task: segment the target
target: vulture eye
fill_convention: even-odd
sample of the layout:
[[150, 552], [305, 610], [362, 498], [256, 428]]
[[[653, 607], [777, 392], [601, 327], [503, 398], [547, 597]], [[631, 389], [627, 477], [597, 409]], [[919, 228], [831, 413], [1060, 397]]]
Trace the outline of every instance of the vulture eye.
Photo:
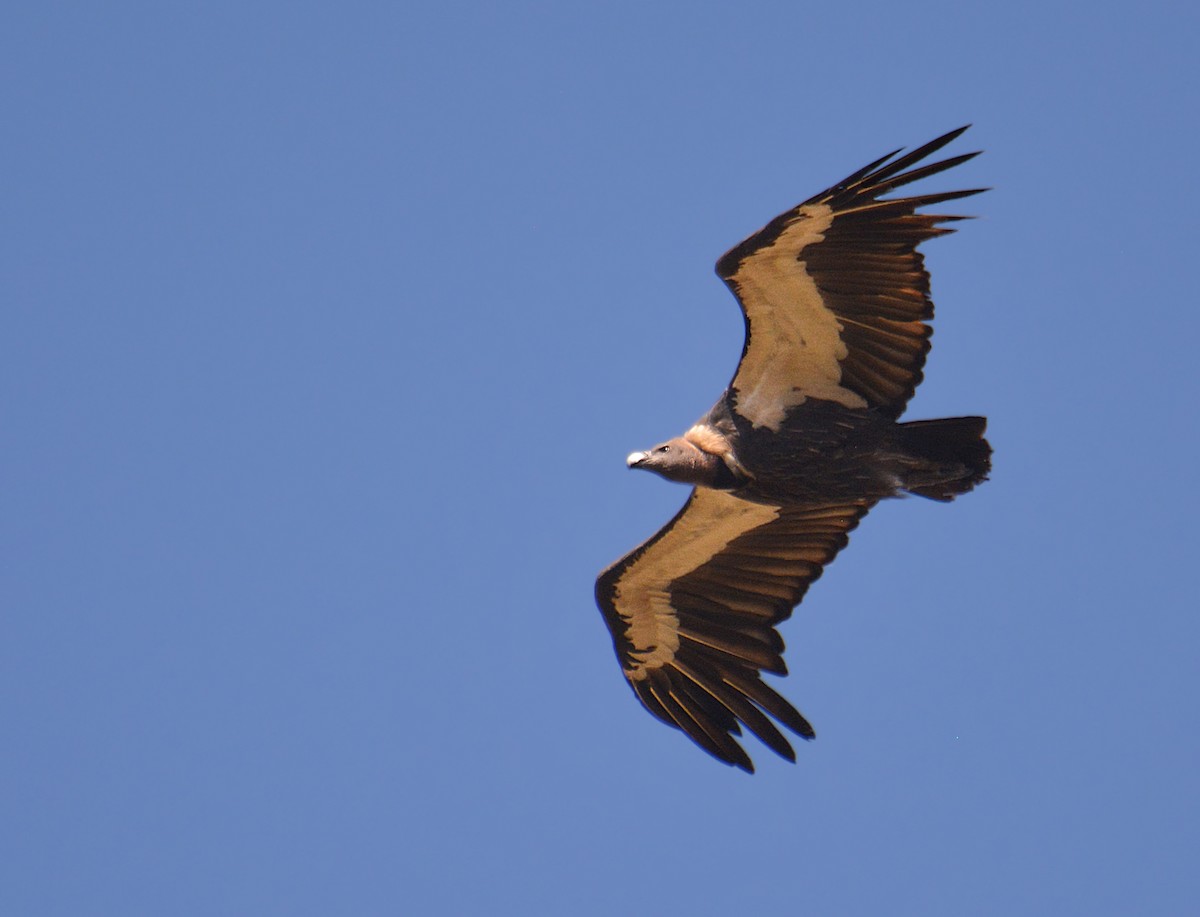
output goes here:
[[656, 451], [660, 453], [666, 453], [670, 451], [671, 448], [668, 444], [663, 446], [659, 447]]

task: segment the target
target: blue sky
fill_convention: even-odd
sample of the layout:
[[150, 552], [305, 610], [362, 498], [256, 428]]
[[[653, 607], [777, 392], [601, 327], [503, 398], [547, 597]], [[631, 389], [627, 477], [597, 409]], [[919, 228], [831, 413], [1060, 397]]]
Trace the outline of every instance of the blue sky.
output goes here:
[[[10, 4], [0, 18], [4, 194], [0, 262], [4, 322], [0, 532], [0, 912], [17, 915], [802, 913], [951, 915], [1191, 913], [1200, 892], [1195, 557], [1196, 356], [1196, 11], [1166, 4], [443, 3], [45, 4]], [[756, 745], [754, 778], [721, 766], [643, 712], [623, 682], [591, 592], [595, 574], [671, 517], [685, 489], [625, 470], [623, 456], [681, 431], [709, 407], [734, 371], [742, 319], [711, 267], [721, 253], [773, 216], [883, 153], [969, 122], [976, 126], [952, 148], [987, 153], [928, 187], [991, 186], [958, 234], [926, 246], [938, 309], [934, 350], [909, 418], [986, 412], [996, 453], [993, 481], [950, 507], [909, 499], [877, 508], [784, 629], [791, 675], [780, 687], [818, 729], [792, 766]]]

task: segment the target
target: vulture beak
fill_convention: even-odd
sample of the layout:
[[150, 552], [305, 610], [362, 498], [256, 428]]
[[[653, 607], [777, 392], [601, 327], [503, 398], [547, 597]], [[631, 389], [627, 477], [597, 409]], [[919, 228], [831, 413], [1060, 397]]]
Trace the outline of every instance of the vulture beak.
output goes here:
[[649, 457], [649, 454], [645, 452], [640, 451], [631, 453], [626, 459], [627, 467], [634, 468], [646, 461]]

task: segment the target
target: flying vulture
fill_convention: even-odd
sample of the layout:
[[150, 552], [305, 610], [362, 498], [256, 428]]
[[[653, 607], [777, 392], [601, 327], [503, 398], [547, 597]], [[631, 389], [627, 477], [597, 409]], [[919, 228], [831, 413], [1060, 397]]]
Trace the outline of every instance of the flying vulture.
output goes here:
[[887, 198], [891, 191], [970, 160], [976, 152], [918, 165], [964, 132], [961, 127], [907, 154], [895, 150], [780, 216], [720, 257], [715, 270], [737, 297], [745, 320], [745, 344], [731, 383], [712, 409], [683, 435], [628, 457], [627, 464], [694, 487], [684, 507], [656, 534], [599, 575], [595, 592], [626, 679], [649, 713], [681, 731], [717, 759], [753, 773], [752, 759], [735, 739], [745, 727], [778, 754], [794, 762], [795, 752], [777, 724], [808, 740], [816, 735], [808, 721], [760, 677], [763, 672], [785, 675], [784, 644], [777, 630], [876, 501], [906, 493], [948, 502], [987, 479], [991, 453], [982, 416], [898, 423], [919, 382], [930, 344], [933, 309], [920, 243], [953, 231], [941, 225], [964, 217], [922, 213], [921, 208], [979, 193], [977, 189]]

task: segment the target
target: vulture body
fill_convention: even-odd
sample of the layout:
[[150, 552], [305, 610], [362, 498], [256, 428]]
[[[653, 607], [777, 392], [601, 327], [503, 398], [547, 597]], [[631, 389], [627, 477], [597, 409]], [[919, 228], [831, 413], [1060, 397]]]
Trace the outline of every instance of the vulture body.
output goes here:
[[721, 761], [753, 772], [751, 759], [735, 738], [744, 726], [782, 757], [795, 761], [794, 751], [776, 723], [807, 739], [815, 735], [806, 718], [760, 678], [763, 671], [784, 676], [783, 642], [777, 630], [876, 501], [907, 493], [947, 502], [987, 479], [991, 453], [982, 416], [907, 422], [898, 421], [920, 380], [929, 345], [933, 307], [919, 243], [951, 231], [941, 225], [964, 217], [921, 213], [920, 208], [972, 195], [983, 188], [889, 199], [882, 195], [971, 159], [977, 152], [917, 165], [963, 132], [962, 127], [902, 156], [895, 150], [779, 217], [721, 257], [715, 269], [739, 300], [745, 320], [746, 340], [734, 379], [710, 412], [681, 436], [628, 457], [627, 464], [694, 487], [685, 507], [658, 533], [600, 574], [595, 593], [624, 673], [643, 706]]

